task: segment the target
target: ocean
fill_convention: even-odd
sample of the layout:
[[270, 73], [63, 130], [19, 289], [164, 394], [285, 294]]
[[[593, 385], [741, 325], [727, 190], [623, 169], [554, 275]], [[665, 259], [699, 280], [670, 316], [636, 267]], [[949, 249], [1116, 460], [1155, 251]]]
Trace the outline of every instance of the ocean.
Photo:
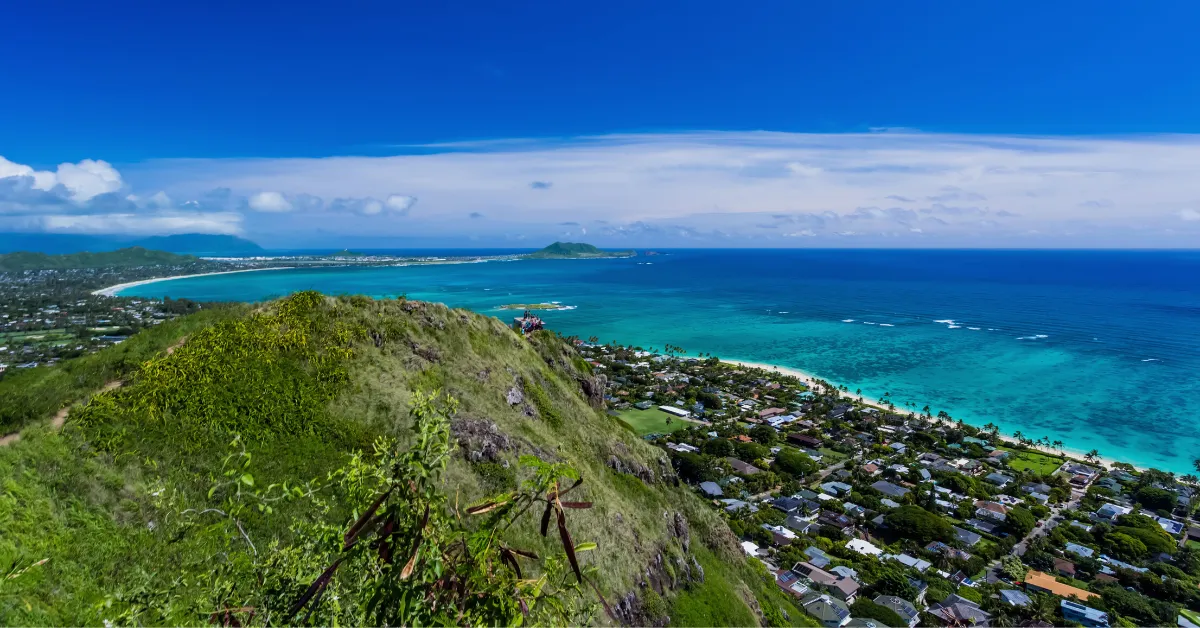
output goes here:
[[886, 394], [898, 406], [930, 407], [977, 426], [995, 422], [1004, 433], [1062, 441], [1069, 450], [1096, 450], [1106, 457], [1183, 474], [1193, 472], [1192, 460], [1200, 455], [1200, 252], [1072, 251], [750, 250], [673, 250], [627, 259], [494, 262], [427, 266], [285, 270], [181, 279], [132, 287], [120, 294], [227, 301], [258, 301], [302, 290], [438, 301], [508, 320], [516, 313], [497, 309], [507, 303], [558, 302], [572, 309], [544, 312], [548, 326], [564, 334], [656, 348], [671, 344], [688, 352], [784, 366], [805, 371], [876, 399]]

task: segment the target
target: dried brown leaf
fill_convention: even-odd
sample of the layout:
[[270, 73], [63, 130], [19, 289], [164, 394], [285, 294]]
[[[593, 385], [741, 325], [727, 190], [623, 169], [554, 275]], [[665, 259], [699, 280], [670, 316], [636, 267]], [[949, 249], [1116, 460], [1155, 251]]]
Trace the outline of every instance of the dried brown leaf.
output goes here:
[[289, 611], [286, 619], [283, 623], [290, 624], [296, 613], [304, 607], [314, 596], [325, 588], [336, 570], [345, 559], [344, 555], [332, 564], [315, 580], [301, 597], [297, 601]]
[[380, 495], [345, 534], [343, 550], [350, 548], [354, 543], [359, 535], [365, 528], [376, 512], [394, 489], [390, 488]]
[[574, 545], [566, 525], [565, 514], [561, 509], [556, 509], [557, 514], [558, 528], [560, 535], [566, 554], [574, 572], [579, 580], [582, 581], [583, 577], [574, 549]]

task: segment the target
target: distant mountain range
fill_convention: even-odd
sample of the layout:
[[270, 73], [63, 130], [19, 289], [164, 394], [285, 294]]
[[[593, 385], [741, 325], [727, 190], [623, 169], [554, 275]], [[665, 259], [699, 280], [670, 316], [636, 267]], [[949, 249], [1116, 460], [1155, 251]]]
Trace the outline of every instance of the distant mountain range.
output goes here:
[[534, 259], [567, 259], [590, 258], [628, 257], [636, 256], [636, 252], [632, 250], [618, 251], [605, 251], [586, 243], [557, 242], [524, 257]]
[[39, 252], [17, 252], [6, 254], [0, 254], [0, 272], [9, 271], [86, 268], [119, 267], [181, 264], [199, 261], [197, 257], [147, 249], [140, 247], [130, 247], [114, 251], [98, 252], [85, 252], [57, 255], [50, 255]]
[[264, 250], [256, 243], [238, 236], [206, 234], [182, 234], [163, 236], [142, 237], [123, 235], [94, 235], [38, 233], [0, 233], [0, 253], [23, 251], [59, 255], [86, 252], [102, 252], [133, 247], [183, 254], [213, 256], [230, 255], [234, 256], [259, 254]]

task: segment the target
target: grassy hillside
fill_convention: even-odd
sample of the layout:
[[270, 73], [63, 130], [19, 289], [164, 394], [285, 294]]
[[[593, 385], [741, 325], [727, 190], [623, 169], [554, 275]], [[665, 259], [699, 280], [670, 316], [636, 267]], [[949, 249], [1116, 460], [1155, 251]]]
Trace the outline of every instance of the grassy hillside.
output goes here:
[[60, 255], [49, 255], [42, 253], [23, 251], [0, 255], [0, 271], [11, 271], [61, 269], [141, 266], [178, 264], [199, 261], [195, 257], [136, 247], [131, 247], [113, 251], [93, 253], [85, 252]]
[[[301, 293], [259, 308], [182, 319], [145, 347], [165, 347], [185, 339], [169, 356], [165, 350], [119, 375], [126, 383], [73, 408], [61, 433], [25, 416], [23, 439], [0, 449], [0, 564], [13, 577], [0, 577], [0, 624], [195, 624], [234, 619], [240, 623], [284, 623], [301, 599], [312, 623], [486, 623], [515, 620], [530, 606], [529, 623], [577, 622], [651, 624], [748, 625], [786, 613], [796, 622], [806, 617], [779, 593], [762, 567], [745, 562], [727, 525], [676, 480], [663, 454], [593, 407], [604, 387], [569, 344], [545, 331], [524, 340], [498, 320], [434, 304]], [[43, 374], [39, 377], [76, 389], [42, 405], [48, 412], [104, 377]], [[562, 530], [551, 521], [544, 536], [540, 498], [563, 503]], [[554, 498], [577, 474], [583, 481], [564, 502]], [[578, 583], [566, 547], [572, 545], [587, 586]], [[538, 555], [529, 560], [507, 548]], [[537, 504], [527, 515], [516, 506]]]

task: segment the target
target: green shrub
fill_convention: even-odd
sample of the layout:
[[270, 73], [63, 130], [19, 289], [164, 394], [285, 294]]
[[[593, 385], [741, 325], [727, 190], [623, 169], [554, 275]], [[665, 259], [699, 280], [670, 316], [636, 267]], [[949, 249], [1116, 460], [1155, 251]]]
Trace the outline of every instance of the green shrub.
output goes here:
[[907, 628], [908, 624], [896, 612], [891, 609], [876, 603], [865, 597], [860, 597], [850, 606], [851, 614], [854, 618], [867, 619], [873, 619], [891, 628]]
[[549, 425], [553, 427], [561, 427], [563, 419], [558, 410], [551, 401], [546, 391], [538, 383], [526, 380], [525, 385], [525, 394], [534, 404], [541, 419]]
[[935, 540], [948, 540], [952, 534], [951, 526], [946, 520], [939, 516], [915, 505], [905, 505], [891, 511], [885, 515], [885, 521], [890, 529], [902, 536], [914, 540], [923, 545]]

